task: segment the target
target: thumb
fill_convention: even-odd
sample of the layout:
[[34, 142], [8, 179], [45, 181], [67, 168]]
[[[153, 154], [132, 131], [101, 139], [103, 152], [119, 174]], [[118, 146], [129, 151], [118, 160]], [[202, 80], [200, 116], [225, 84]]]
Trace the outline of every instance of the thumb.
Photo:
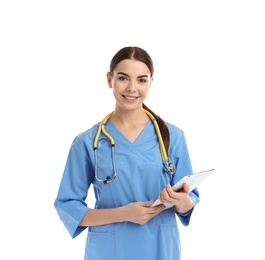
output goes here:
[[188, 186], [185, 182], [183, 186], [184, 192], [186, 192], [188, 195], [190, 193], [190, 189], [189, 184]]
[[143, 206], [148, 207], [149, 207], [155, 202], [153, 200], [149, 201], [143, 202]]

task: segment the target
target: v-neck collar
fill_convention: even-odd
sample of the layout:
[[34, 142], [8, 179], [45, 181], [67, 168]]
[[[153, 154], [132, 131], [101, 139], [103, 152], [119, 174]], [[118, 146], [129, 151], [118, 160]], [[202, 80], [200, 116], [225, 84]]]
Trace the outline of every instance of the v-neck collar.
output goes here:
[[132, 142], [115, 126], [109, 119], [106, 123], [106, 124], [113, 129], [114, 129], [117, 134], [124, 140], [128, 143], [131, 143], [129, 144], [134, 145], [138, 143], [139, 142], [141, 142], [141, 139], [144, 134], [150, 126], [151, 125], [152, 125], [151, 119], [149, 119], [144, 127], [137, 137], [136, 137], [134, 141]]

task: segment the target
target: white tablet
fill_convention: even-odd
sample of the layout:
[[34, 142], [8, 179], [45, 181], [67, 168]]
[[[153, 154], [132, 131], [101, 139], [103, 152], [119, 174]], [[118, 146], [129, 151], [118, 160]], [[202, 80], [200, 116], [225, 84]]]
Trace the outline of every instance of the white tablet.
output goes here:
[[[174, 191], [177, 191], [181, 189], [184, 183], [185, 183], [190, 186], [190, 191], [191, 191], [197, 187], [201, 182], [214, 172], [214, 169], [209, 169], [211, 170], [208, 170], [192, 174], [185, 176], [181, 179], [172, 187]], [[160, 199], [156, 200], [152, 206], [153, 207], [158, 205], [161, 204]], [[164, 203], [167, 209], [168, 208], [172, 207], [173, 205], [168, 203]]]

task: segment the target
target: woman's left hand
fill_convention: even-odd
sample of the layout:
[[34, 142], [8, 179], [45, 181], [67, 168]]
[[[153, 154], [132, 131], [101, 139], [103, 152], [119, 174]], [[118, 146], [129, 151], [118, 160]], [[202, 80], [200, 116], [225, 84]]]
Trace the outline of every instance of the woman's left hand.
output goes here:
[[190, 191], [190, 189], [188, 185], [184, 184], [181, 190], [175, 193], [169, 183], [161, 192], [159, 195], [159, 200], [163, 203], [169, 203], [173, 205], [175, 205], [177, 213], [184, 214], [191, 210], [194, 206], [193, 202], [190, 197], [189, 195]]

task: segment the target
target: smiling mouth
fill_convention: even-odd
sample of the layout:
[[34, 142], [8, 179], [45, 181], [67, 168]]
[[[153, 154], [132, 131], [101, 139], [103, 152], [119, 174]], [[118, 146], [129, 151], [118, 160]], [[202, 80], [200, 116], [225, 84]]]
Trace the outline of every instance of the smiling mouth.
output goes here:
[[124, 98], [129, 101], [134, 101], [139, 98], [137, 97], [135, 97], [122, 95], [123, 97]]

